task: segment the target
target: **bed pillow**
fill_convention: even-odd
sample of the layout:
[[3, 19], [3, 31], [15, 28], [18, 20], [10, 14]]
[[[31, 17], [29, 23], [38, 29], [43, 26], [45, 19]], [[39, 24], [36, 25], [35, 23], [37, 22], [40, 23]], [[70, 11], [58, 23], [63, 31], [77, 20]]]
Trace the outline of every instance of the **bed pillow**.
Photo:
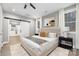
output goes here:
[[49, 33], [49, 37], [51, 38], [55, 38], [57, 36], [56, 33]]
[[48, 37], [48, 32], [46, 31], [41, 31], [40, 34], [41, 37]]

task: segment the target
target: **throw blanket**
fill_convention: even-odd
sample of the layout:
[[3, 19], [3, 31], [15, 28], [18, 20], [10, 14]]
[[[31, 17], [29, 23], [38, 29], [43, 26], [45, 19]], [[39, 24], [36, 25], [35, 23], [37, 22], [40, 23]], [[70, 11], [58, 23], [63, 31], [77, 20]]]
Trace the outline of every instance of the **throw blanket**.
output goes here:
[[25, 37], [28, 39], [40, 45], [47, 42], [47, 41], [42, 39], [31, 37]]

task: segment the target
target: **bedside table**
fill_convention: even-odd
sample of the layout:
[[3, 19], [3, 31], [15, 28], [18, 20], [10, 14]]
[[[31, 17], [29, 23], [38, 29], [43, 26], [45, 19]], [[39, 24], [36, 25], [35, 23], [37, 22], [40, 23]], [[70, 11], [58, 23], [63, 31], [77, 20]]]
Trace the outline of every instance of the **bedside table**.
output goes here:
[[35, 35], [40, 35], [36, 33], [35, 33]]
[[62, 47], [63, 48], [72, 50], [73, 48], [73, 39], [69, 37], [61, 37], [63, 36], [59, 37], [59, 47]]

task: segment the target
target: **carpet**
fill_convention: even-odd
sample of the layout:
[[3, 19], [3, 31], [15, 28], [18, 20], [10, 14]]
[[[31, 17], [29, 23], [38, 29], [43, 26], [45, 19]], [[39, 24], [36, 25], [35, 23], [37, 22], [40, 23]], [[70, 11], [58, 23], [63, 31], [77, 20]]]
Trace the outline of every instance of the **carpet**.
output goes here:
[[[29, 54], [22, 48], [20, 44], [18, 44], [10, 46], [11, 54], [13, 56], [29, 56]], [[50, 56], [68, 56], [69, 52], [69, 50], [59, 47], [58, 47], [53, 51], [51, 51], [53, 52], [48, 55]]]
[[48, 55], [51, 56], [68, 56], [69, 52], [69, 50], [59, 47], [57, 47], [53, 52]]
[[20, 44], [16, 44], [11, 46], [10, 47], [12, 57], [13, 56], [29, 56], [29, 54], [22, 48]]

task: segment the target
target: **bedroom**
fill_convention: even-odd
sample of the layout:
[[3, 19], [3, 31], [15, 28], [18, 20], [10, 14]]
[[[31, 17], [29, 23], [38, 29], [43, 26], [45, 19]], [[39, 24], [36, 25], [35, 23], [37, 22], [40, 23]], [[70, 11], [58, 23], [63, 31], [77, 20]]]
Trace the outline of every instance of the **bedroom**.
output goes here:
[[[78, 22], [77, 22], [79, 17], [78, 16], [79, 10], [78, 12], [79, 4], [69, 3], [60, 3], [62, 4], [58, 3], [2, 3], [0, 4], [1, 18], [3, 20], [0, 20], [2, 23], [0, 25], [2, 28], [1, 30], [0, 28], [1, 33], [3, 33], [2, 36], [3, 38], [0, 43], [2, 56], [7, 56], [8, 54], [8, 56], [12, 55], [12, 56], [16, 55], [15, 56], [19, 55], [23, 56], [27, 56], [31, 55], [31, 56], [35, 55], [37, 56], [41, 55], [39, 56], [45, 56], [43, 55], [48, 56], [46, 55], [53, 56], [61, 56], [65, 55], [63, 56], [74, 55], [79, 55], [78, 53], [76, 53], [79, 48], [78, 37], [79, 36], [78, 31], [79, 33], [78, 28], [79, 30], [78, 26]], [[66, 46], [67, 44], [67, 47], [63, 46], [64, 43]], [[58, 44], [62, 43], [63, 43], [63, 44], [61, 45]], [[64, 40], [69, 40], [67, 41]], [[60, 47], [57, 46], [62, 46]], [[22, 52], [24, 53], [21, 53]]]

